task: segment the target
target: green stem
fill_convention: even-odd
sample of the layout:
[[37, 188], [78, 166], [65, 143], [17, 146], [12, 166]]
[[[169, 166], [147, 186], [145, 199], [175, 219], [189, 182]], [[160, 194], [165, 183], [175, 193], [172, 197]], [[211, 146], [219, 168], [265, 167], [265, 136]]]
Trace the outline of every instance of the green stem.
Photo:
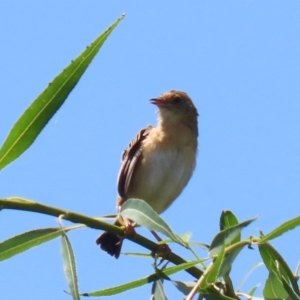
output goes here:
[[[124, 229], [120, 227], [107, 223], [98, 219], [70, 211], [46, 205], [29, 200], [13, 197], [14, 198], [0, 199], [0, 210], [5, 209], [19, 210], [24, 211], [28, 211], [52, 216], [57, 217], [62, 216], [62, 218], [71, 222], [83, 224], [90, 228], [103, 230], [108, 231], [115, 234], [122, 235], [124, 234]], [[156, 252], [159, 246], [155, 243], [148, 239], [136, 233], [132, 236], [126, 236], [126, 238], [148, 249], [152, 252]], [[187, 262], [179, 256], [172, 252], [168, 257], [168, 260], [176, 265], [178, 265]], [[191, 267], [185, 271], [197, 279], [201, 277], [203, 273], [201, 270], [196, 267]]]

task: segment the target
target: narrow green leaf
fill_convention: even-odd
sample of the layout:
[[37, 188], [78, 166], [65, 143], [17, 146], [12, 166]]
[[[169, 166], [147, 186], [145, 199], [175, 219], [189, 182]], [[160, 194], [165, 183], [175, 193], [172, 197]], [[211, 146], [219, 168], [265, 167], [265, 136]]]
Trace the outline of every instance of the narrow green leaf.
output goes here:
[[172, 275], [181, 271], [184, 270], [188, 269], [202, 262], [204, 260], [194, 260], [192, 261], [191, 261], [174, 266], [167, 268], [163, 270], [164, 274], [168, 276]]
[[[142, 286], [149, 283], [149, 278], [156, 275], [157, 274], [153, 274], [146, 277], [127, 283], [110, 288], [105, 289], [97, 291], [84, 293], [80, 295], [83, 296], [95, 296], [93, 297], [100, 296], [110, 296], [118, 294], [126, 291], [132, 289]], [[165, 269], [162, 272], [167, 276], [169, 276], [178, 272], [192, 267], [201, 262], [200, 260], [197, 260], [185, 263]]]
[[247, 294], [247, 295], [252, 296], [253, 296], [259, 286], [260, 285], [257, 285], [252, 288], [251, 289]]
[[260, 243], [264, 243], [278, 237], [283, 234], [290, 230], [291, 230], [300, 225], [300, 216], [299, 216], [284, 223], [279, 226], [269, 233], [260, 238]]
[[258, 245], [260, 253], [265, 265], [269, 271], [269, 276], [267, 280], [266, 284], [264, 288], [264, 297], [268, 298], [275, 297], [287, 297], [287, 292], [283, 285], [281, 278], [283, 276], [286, 280], [288, 282], [292, 285], [294, 291], [299, 295], [299, 289], [297, 281], [292, 272], [283, 258], [268, 242], [264, 244], [260, 244]]
[[[223, 210], [220, 219], [220, 231], [225, 230], [230, 228], [239, 224], [238, 220], [234, 214], [231, 211], [227, 210]], [[223, 276], [230, 273], [232, 265], [235, 259], [243, 248], [244, 247], [243, 245], [237, 248], [236, 248], [231, 252], [227, 255], [222, 264], [222, 266], [220, 270], [220, 276]], [[241, 239], [241, 234], [240, 231], [232, 241], [228, 243], [228, 245], [232, 245], [239, 242]]]
[[[238, 287], [237, 286], [237, 291], [241, 291], [242, 287], [246, 281], [247, 279], [250, 275], [252, 273], [259, 267], [265, 265], [261, 262], [254, 264], [244, 277], [241, 281]], [[257, 286], [253, 287], [250, 291], [250, 292], [247, 293], [252, 296], [253, 296], [254, 293], [258, 287], [259, 286]]]
[[239, 224], [238, 220], [234, 214], [230, 211], [229, 210], [225, 210], [223, 211], [222, 211], [220, 219], [220, 231], [224, 230], [225, 229]]
[[234, 288], [232, 280], [228, 273], [224, 275], [223, 276], [220, 274], [221, 270], [220, 269], [219, 276], [220, 277], [222, 276], [222, 281], [224, 286], [226, 286], [226, 296], [234, 298], [238, 297], [236, 295], [235, 288]]
[[[169, 277], [165, 275], [162, 271], [164, 267], [163, 266], [162, 270], [155, 268], [156, 274], [158, 274], [162, 281], [165, 280], [167, 280], [173, 283], [176, 288], [185, 295], [189, 295], [189, 294], [192, 290], [196, 284], [196, 281], [190, 282], [186, 282], [173, 280]], [[156, 300], [156, 298], [154, 299]]]
[[211, 266], [206, 269], [203, 275], [203, 280], [201, 285], [200, 286], [200, 290], [206, 289], [207, 288], [211, 285], [215, 283], [217, 281], [224, 257], [225, 251], [225, 247], [224, 245], [221, 249], [221, 250], [217, 257], [213, 262]]
[[137, 223], [138, 224], [147, 228], [150, 230], [160, 232], [167, 236], [174, 241], [184, 246], [186, 246], [182, 240], [178, 235], [174, 233], [166, 222], [144, 201], [140, 199], [129, 199], [123, 204], [120, 212], [121, 216], [125, 217]]
[[33, 102], [16, 122], [2, 146], [0, 150], [0, 170], [17, 158], [27, 149], [28, 149], [48, 122], [64, 102], [83, 74], [107, 38], [123, 17], [123, 16], [115, 22], [103, 33], [73, 61], [63, 70]]
[[233, 263], [240, 252], [245, 246], [246, 245], [241, 245], [237, 247], [227, 255], [226, 256], [222, 264], [219, 274], [219, 276], [224, 276], [225, 274], [229, 274], [230, 271]]
[[[239, 224], [238, 220], [234, 214], [230, 211], [228, 210], [224, 210], [221, 215], [220, 220], [220, 229], [221, 231], [231, 227]], [[240, 233], [236, 236], [235, 240], [234, 238], [230, 244], [233, 244], [239, 242], [241, 239], [241, 233]]]
[[164, 266], [161, 267], [161, 269], [157, 267], [157, 261], [155, 261], [153, 265], [152, 265], [155, 272], [159, 277], [160, 279], [165, 280], [171, 280], [170, 277], [169, 277], [163, 273], [163, 270], [167, 268], [166, 267], [168, 263], [167, 261], [164, 265]]
[[158, 300], [168, 300], [168, 299], [165, 293], [163, 286], [163, 281], [161, 280], [155, 280], [157, 281], [153, 282], [152, 287], [151, 299]]
[[222, 294], [218, 292], [213, 289], [208, 290], [210, 291], [201, 292], [201, 295], [204, 296], [204, 299], [209, 300], [236, 300], [236, 299], [223, 295]]
[[179, 237], [187, 244], [189, 243], [192, 236], [192, 233], [191, 232], [187, 232], [183, 234]]
[[63, 230], [62, 234], [61, 243], [61, 251], [63, 260], [64, 272], [70, 289], [70, 293], [72, 296], [73, 300], [80, 300], [80, 298], [78, 288], [78, 282], [76, 268], [76, 263], [73, 250], [70, 242], [67, 236]]
[[287, 292], [286, 291], [283, 286], [282, 282], [275, 273], [271, 271], [267, 279], [263, 290], [263, 294], [264, 298], [268, 300], [269, 299], [282, 299], [282, 300], [287, 298], [288, 296]]
[[185, 295], [188, 295], [192, 290], [196, 284], [196, 282], [192, 281], [194, 282], [185, 282], [173, 280], [171, 281], [177, 289]]
[[0, 243], [0, 261], [5, 260], [13, 256], [23, 252], [33, 247], [37, 246], [41, 244], [49, 241], [59, 236], [63, 233], [61, 228], [45, 228], [43, 229], [39, 229], [26, 232], [8, 239]]
[[219, 232], [214, 238], [211, 244], [210, 248], [210, 252], [209, 254], [211, 257], [219, 253], [221, 249], [224, 244], [227, 245], [231, 243], [240, 233], [243, 229], [257, 219], [258, 218], [253, 218], [240, 223], [236, 225], [230, 227]]
[[284, 287], [288, 294], [292, 300], [300, 300], [299, 294], [298, 296], [297, 294], [291, 287], [287, 281], [282, 275], [281, 278], [281, 279]]
[[191, 246], [195, 246], [207, 251], [209, 251], [210, 246], [206, 244], [197, 242], [190, 241], [192, 242], [189, 242], [190, 247]]
[[154, 257], [150, 255], [152, 254], [147, 253], [131, 252], [122, 252], [122, 255], [132, 256], [139, 257], [148, 258], [152, 260], [153, 258]]

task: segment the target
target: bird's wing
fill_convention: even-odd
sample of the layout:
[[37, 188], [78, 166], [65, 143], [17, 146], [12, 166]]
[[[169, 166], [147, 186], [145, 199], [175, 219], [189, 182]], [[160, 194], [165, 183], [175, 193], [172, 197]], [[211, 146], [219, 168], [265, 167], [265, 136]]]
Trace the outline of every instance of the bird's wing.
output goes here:
[[149, 134], [153, 127], [150, 125], [140, 131], [137, 136], [133, 139], [129, 145], [123, 153], [122, 158], [122, 165], [119, 174], [117, 183], [118, 187], [118, 192], [120, 196], [123, 200], [126, 200], [128, 188], [130, 184], [131, 179], [135, 169], [136, 164], [142, 152], [142, 144], [143, 142]]

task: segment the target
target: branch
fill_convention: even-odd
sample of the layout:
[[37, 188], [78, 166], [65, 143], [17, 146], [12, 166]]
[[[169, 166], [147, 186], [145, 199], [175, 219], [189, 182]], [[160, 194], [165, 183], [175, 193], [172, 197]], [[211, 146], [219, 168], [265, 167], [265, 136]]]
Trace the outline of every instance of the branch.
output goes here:
[[[5, 209], [28, 211], [52, 216], [56, 217], [63, 216], [62, 218], [71, 222], [83, 224], [90, 228], [104, 230], [119, 235], [124, 235], [124, 230], [120, 227], [107, 223], [98, 219], [70, 211], [46, 205], [33, 201], [15, 197], [12, 198], [0, 199], [0, 210]], [[152, 252], [156, 252], [158, 245], [150, 240], [136, 233], [134, 236], [126, 236], [126, 240], [127, 239], [146, 248]], [[179, 256], [172, 252], [168, 257], [168, 260], [174, 264], [177, 265], [188, 262]], [[185, 271], [197, 279], [201, 277], [203, 273], [201, 270], [196, 267], [191, 267]]]

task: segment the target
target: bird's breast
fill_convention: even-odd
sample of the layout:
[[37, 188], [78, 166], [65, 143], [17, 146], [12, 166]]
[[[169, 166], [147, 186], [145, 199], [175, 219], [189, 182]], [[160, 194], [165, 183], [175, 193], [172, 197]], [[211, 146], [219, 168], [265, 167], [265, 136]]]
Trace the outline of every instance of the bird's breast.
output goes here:
[[145, 142], [142, 153], [128, 189], [128, 198], [139, 198], [145, 200], [158, 213], [160, 213], [166, 209], [180, 194], [188, 182], [195, 167], [196, 145], [194, 142], [179, 142], [175, 139], [165, 138], [165, 139], [159, 136], [153, 136], [148, 139]]

